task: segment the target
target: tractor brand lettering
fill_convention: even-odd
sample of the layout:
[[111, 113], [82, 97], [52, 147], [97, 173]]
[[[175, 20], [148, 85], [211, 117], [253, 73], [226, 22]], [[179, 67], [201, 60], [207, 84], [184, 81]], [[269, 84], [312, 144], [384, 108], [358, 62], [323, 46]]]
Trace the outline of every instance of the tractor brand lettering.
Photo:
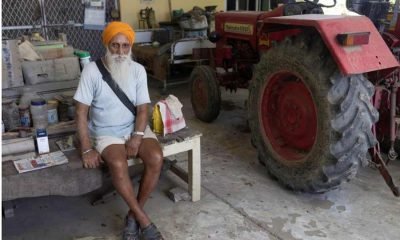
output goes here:
[[253, 34], [253, 25], [249, 24], [245, 24], [229, 23], [225, 23], [224, 26], [224, 30], [225, 32], [238, 33], [242, 34], [251, 35]]

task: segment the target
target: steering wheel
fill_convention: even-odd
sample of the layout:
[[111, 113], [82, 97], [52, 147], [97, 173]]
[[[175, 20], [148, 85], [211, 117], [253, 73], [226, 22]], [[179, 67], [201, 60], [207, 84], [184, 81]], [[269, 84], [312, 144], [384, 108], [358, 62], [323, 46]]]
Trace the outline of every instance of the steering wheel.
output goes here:
[[336, 0], [333, 0], [333, 4], [331, 5], [326, 5], [318, 3], [320, 1], [318, 0], [304, 0], [305, 2], [313, 4], [317, 6], [329, 8], [334, 7], [336, 4]]

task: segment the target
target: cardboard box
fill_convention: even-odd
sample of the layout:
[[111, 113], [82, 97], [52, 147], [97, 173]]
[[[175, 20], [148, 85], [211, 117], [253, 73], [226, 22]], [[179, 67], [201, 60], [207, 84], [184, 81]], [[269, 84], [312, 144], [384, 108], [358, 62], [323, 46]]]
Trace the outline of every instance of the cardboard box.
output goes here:
[[18, 40], [2, 40], [2, 68], [3, 74], [1, 75], [7, 79], [2, 79], [2, 89], [7, 88], [24, 86], [21, 64], [18, 47]]
[[79, 61], [77, 57], [66, 57], [68, 58], [63, 58], [41, 61], [26, 61], [22, 63], [22, 68], [26, 86], [27, 85], [32, 85], [40, 83], [59, 81], [73, 80], [79, 78], [80, 72]]
[[44, 60], [55, 59], [59, 58], [72, 57], [74, 56], [74, 50], [72, 46], [65, 46], [67, 47], [59, 48], [45, 48], [43, 47], [39, 48], [35, 48], [36, 52], [41, 56], [42, 56]]
[[48, 153], [50, 152], [47, 131], [46, 129], [36, 129], [36, 142], [37, 150], [39, 154]]

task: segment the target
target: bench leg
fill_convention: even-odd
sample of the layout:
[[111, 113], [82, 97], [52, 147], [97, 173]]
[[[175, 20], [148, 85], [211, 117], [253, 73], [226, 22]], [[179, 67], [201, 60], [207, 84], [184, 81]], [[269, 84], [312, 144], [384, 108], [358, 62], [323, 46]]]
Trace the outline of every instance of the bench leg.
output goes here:
[[195, 138], [193, 142], [193, 149], [188, 152], [188, 171], [189, 179], [188, 183], [189, 193], [191, 194], [193, 203], [194, 202], [200, 200], [201, 192], [201, 164], [200, 143], [200, 138]]

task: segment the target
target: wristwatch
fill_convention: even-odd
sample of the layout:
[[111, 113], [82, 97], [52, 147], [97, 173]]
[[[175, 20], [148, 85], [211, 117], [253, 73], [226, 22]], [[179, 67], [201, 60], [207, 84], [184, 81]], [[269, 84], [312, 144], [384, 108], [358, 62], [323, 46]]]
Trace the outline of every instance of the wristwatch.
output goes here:
[[144, 132], [140, 131], [135, 131], [131, 134], [134, 135], [144, 136]]

